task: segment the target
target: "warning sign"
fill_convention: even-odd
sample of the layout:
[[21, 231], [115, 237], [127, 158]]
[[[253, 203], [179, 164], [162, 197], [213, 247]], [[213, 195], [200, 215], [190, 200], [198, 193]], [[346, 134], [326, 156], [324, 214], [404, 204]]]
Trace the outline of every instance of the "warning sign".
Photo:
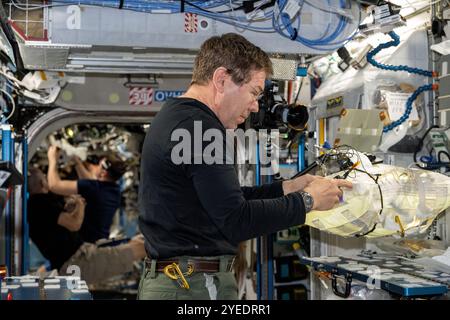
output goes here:
[[153, 101], [153, 88], [141, 87], [133, 87], [135, 88], [130, 88], [129, 93], [129, 104], [132, 105], [151, 105]]
[[185, 13], [185, 19], [184, 28], [184, 32], [189, 33], [197, 33], [198, 31], [198, 19], [197, 14], [189, 13]]

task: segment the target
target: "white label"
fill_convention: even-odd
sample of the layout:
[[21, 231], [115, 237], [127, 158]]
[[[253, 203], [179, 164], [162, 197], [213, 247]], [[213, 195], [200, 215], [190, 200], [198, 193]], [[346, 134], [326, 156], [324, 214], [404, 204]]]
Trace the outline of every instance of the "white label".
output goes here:
[[297, 14], [300, 10], [300, 7], [297, 1], [295, 0], [290, 0], [285, 6], [283, 10], [283, 12], [287, 13], [292, 20]]
[[443, 61], [442, 64], [441, 75], [447, 75], [448, 73], [448, 63], [447, 61]]
[[2, 186], [6, 180], [10, 177], [11, 173], [6, 171], [1, 171], [0, 169], [0, 186]]
[[45, 286], [44, 284], [44, 289], [59, 289], [61, 288], [59, 284], [46, 284]]
[[[386, 101], [388, 105], [388, 110], [390, 118], [393, 121], [400, 119], [403, 115], [405, 111], [406, 107], [406, 103], [408, 99], [411, 95], [410, 93], [400, 93], [386, 92]], [[411, 112], [409, 116], [408, 120], [419, 120], [418, 114], [416, 108], [415, 103], [413, 103]]]
[[384, 17], [380, 19], [379, 19], [378, 23], [380, 23], [382, 25], [389, 24], [397, 21], [400, 20], [398, 15], [393, 15], [395, 16], [390, 16]]
[[34, 279], [23, 278], [25, 279], [20, 279], [20, 281], [22, 284], [25, 283], [34, 283], [37, 281]]
[[169, 14], [173, 12], [169, 9], [154, 9], [150, 11], [152, 12], [150, 13], [161, 14]]
[[374, 14], [377, 15], [384, 13], [389, 12], [389, 6], [387, 5], [383, 5], [381, 6], [375, 7], [374, 10]]
[[450, 20], [450, 8], [445, 8], [442, 13], [442, 16], [444, 20]]
[[53, 283], [60, 283], [60, 279], [56, 278], [57, 279], [45, 279], [44, 282], [45, 284], [50, 283], [48, 284]]
[[265, 14], [263, 10], [256, 10], [258, 11], [253, 11], [247, 14], [246, 15], [247, 20], [260, 19], [264, 18], [265, 16]]
[[67, 78], [68, 83], [79, 84], [85, 84], [85, 76], [71, 76]]
[[89, 291], [85, 289], [72, 289], [71, 292], [75, 294], [82, 294], [89, 293]]
[[21, 284], [23, 288], [24, 287], [39, 287], [39, 283], [38, 282], [28, 283], [26, 282]]
[[2, 288], [5, 289], [9, 289], [13, 290], [11, 289], [16, 289], [20, 288], [20, 285], [2, 285]]

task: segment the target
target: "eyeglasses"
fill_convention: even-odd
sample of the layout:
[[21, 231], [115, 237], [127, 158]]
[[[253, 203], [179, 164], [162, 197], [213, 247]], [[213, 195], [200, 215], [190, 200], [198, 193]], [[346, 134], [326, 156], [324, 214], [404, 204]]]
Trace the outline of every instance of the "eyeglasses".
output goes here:
[[259, 101], [264, 95], [264, 91], [260, 91], [258, 90], [254, 87], [250, 85], [248, 86], [253, 90], [250, 92], [253, 97], [256, 100], [254, 101]]
[[[253, 90], [250, 93], [253, 97], [255, 101], [259, 101], [264, 95], [264, 90], [261, 91], [249, 84], [247, 85]], [[226, 69], [228, 74], [231, 76], [232, 72], [232, 70], [230, 69]]]
[[97, 165], [99, 164], [101, 159], [96, 155], [89, 155], [88, 157], [87, 155], [86, 162], [87, 162], [91, 164]]

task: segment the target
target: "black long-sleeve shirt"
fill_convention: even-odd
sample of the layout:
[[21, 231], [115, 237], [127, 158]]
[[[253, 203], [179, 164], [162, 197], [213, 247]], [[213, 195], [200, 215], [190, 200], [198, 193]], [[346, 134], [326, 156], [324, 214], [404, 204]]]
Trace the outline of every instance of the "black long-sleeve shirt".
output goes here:
[[[194, 158], [201, 154], [209, 142], [202, 142], [200, 153], [194, 148], [195, 139], [202, 139], [194, 134], [194, 121], [201, 121], [202, 133], [209, 129], [216, 129], [222, 132], [225, 141], [225, 129], [214, 113], [205, 105], [196, 100], [187, 98], [175, 98], [168, 101], [154, 119], [147, 133], [142, 150], [139, 198], [140, 210], [139, 226], [145, 237], [146, 252], [153, 258], [165, 258], [184, 255], [195, 256], [213, 256], [236, 253], [238, 244], [242, 241], [304, 223], [305, 211], [302, 197], [298, 192], [284, 196], [281, 181], [258, 187], [240, 187], [235, 169], [232, 164], [194, 164]], [[183, 156], [178, 149], [182, 140], [190, 143], [194, 155], [186, 157], [192, 160], [191, 164], [187, 163], [175, 164], [171, 156], [175, 149]], [[182, 132], [190, 134], [190, 138], [185, 141], [181, 138], [175, 139], [171, 137], [175, 129], [182, 129]]]

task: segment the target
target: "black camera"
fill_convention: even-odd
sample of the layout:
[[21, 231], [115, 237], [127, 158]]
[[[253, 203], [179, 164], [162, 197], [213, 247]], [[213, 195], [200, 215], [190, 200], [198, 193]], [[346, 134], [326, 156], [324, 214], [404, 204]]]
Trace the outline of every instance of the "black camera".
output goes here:
[[251, 126], [256, 129], [278, 129], [287, 128], [299, 131], [304, 129], [307, 123], [309, 118], [307, 109], [304, 105], [287, 104], [286, 100], [282, 98], [279, 92], [279, 87], [277, 83], [270, 81], [266, 81], [264, 92], [262, 96], [259, 100], [259, 112], [251, 115]]

